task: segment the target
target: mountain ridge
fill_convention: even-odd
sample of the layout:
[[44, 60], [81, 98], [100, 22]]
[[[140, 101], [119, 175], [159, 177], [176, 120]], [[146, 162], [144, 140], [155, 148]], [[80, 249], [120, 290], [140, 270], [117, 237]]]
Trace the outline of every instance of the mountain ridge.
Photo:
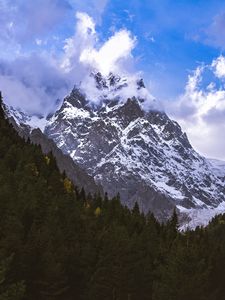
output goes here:
[[[91, 74], [89, 78], [94, 86], [94, 95], [99, 97], [91, 102], [84, 89], [85, 85], [75, 86], [70, 95], [65, 98], [60, 108], [48, 120], [43, 133], [55, 142], [58, 147], [91, 176], [108, 192], [110, 197], [120, 192], [122, 203], [131, 208], [137, 202], [143, 212], [153, 211], [159, 219], [167, 219], [174, 207], [187, 215], [194, 209], [214, 209], [224, 201], [225, 187], [225, 176], [218, 176], [218, 166], [216, 171], [211, 162], [200, 155], [193, 149], [186, 135], [182, 130], [178, 123], [170, 119], [164, 111], [160, 110], [155, 100], [146, 89], [142, 79], [129, 79], [111, 74], [105, 78], [99, 73]], [[135, 96], [127, 97], [128, 88]]]

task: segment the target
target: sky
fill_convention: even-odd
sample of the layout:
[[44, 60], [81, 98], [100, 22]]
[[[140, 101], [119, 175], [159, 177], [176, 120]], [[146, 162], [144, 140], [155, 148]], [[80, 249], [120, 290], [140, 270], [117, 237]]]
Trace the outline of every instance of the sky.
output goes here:
[[54, 111], [64, 96], [68, 94], [74, 85], [82, 81], [86, 84], [87, 91], [92, 89], [84, 79], [93, 67], [105, 74], [111, 71], [132, 77], [139, 76], [143, 77], [150, 94], [160, 102], [169, 116], [177, 121], [187, 133], [192, 144], [197, 151], [206, 156], [225, 160], [225, 22], [225, 0], [132, 0], [126, 1], [114, 0], [0, 0], [0, 86], [6, 102], [29, 113], [46, 115]]

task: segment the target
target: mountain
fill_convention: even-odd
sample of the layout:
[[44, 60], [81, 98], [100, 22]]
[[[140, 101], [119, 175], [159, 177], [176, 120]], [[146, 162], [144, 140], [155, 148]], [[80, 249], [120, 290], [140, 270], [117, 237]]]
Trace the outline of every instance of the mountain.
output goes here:
[[[204, 214], [204, 220], [207, 220], [219, 211], [225, 200], [225, 163], [217, 163], [213, 160], [208, 160], [197, 153], [191, 145], [186, 135], [181, 129], [178, 123], [170, 119], [157, 102], [149, 93], [142, 79], [138, 79], [130, 77], [121, 77], [111, 73], [106, 77], [98, 72], [94, 72], [78, 86], [75, 86], [70, 95], [65, 98], [60, 109], [46, 121], [43, 131], [50, 141], [51, 139], [63, 153], [70, 156], [75, 164], [82, 169], [107, 191], [111, 198], [119, 192], [122, 203], [132, 208], [136, 201], [144, 213], [151, 211], [161, 220], [166, 220], [175, 206], [182, 216], [182, 222], [193, 227], [198, 223], [199, 215]], [[33, 124], [32, 119], [20, 114], [20, 123]]]
[[122, 203], [132, 208], [136, 200], [143, 212], [153, 211], [160, 218], [166, 217], [175, 205], [182, 212], [187, 214], [189, 209], [208, 209], [216, 207], [225, 200], [225, 174], [217, 171], [214, 164], [197, 153], [191, 145], [185, 133], [183, 133], [178, 123], [170, 119], [157, 105], [146, 89], [143, 80], [134, 81], [111, 74], [104, 78], [99, 72], [90, 76], [95, 84], [94, 101], [89, 101], [90, 95], [86, 93], [85, 86], [75, 87], [69, 96], [65, 98], [61, 107], [49, 120], [44, 132], [49, 138], [54, 140], [56, 144], [64, 153], [69, 154], [74, 161], [86, 170], [88, 174], [94, 177], [95, 181], [103, 186], [110, 196], [120, 193]]

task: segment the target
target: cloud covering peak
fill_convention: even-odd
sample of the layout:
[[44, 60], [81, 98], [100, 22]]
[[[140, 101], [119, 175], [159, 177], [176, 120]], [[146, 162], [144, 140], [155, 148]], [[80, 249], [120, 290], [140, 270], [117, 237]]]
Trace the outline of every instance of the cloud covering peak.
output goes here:
[[[107, 76], [111, 72], [129, 77], [133, 77], [138, 76], [135, 72], [129, 73], [134, 60], [132, 53], [136, 43], [136, 39], [127, 29], [122, 29], [117, 31], [105, 41], [100, 41], [99, 36], [96, 30], [96, 25], [93, 19], [87, 13], [81, 12], [76, 12], [76, 24], [74, 34], [62, 42], [60, 51], [53, 50], [49, 52], [42, 50], [35, 52], [21, 53], [12, 61], [4, 59], [0, 60], [0, 88], [5, 96], [6, 102], [15, 107], [18, 107], [30, 113], [42, 113], [46, 115], [55, 109], [55, 103], [68, 94], [74, 85], [82, 81], [84, 86], [86, 85], [87, 91], [93, 91], [90, 81], [90, 74], [92, 71], [101, 72], [103, 76]], [[90, 101], [96, 96], [89, 94]], [[42, 46], [42, 41], [38, 39], [38, 44]]]

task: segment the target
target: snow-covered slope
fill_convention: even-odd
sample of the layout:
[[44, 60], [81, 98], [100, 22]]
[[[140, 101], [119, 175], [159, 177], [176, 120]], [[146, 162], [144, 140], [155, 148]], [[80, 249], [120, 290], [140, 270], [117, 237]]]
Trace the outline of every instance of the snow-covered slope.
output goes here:
[[[105, 78], [98, 73], [90, 76], [91, 85], [81, 84], [78, 88], [74, 88], [70, 95], [66, 97], [60, 109], [53, 115], [45, 129], [45, 134], [53, 140], [63, 152], [69, 154], [75, 162], [83, 168], [99, 182], [111, 196], [120, 193], [122, 202], [131, 207], [136, 200], [144, 212], [151, 210], [158, 216], [163, 218], [169, 214], [175, 204], [179, 209], [214, 209], [225, 200], [225, 186], [223, 172], [223, 167], [219, 167], [198, 154], [191, 146], [185, 133], [183, 133], [179, 125], [160, 110], [156, 102], [146, 89], [142, 80], [135, 81], [110, 74]], [[93, 94], [93, 101], [90, 101]]]
[[8, 117], [12, 117], [14, 119], [18, 126], [22, 126], [26, 125], [27, 129], [30, 128], [30, 130], [37, 128], [39, 128], [43, 131], [47, 124], [47, 120], [43, 116], [31, 115], [27, 114], [21, 110], [17, 109], [14, 108], [5, 104], [4, 105], [4, 110], [6, 114]]
[[177, 208], [179, 209], [180, 213], [184, 215], [184, 219], [181, 222], [179, 230], [184, 231], [188, 229], [193, 229], [197, 227], [198, 226], [204, 226], [208, 225], [209, 221], [214, 217], [217, 215], [225, 213], [225, 202], [223, 201], [217, 207], [211, 208], [213, 207], [201, 208], [195, 208], [187, 209], [183, 207], [179, 206]]

